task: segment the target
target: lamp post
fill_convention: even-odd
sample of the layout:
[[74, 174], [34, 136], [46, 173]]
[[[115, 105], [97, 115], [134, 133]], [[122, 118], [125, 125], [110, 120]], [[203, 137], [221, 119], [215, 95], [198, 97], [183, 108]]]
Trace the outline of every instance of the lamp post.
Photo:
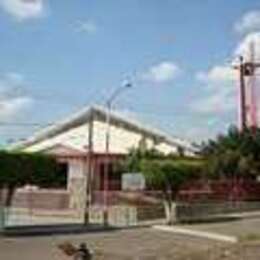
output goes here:
[[127, 89], [132, 87], [132, 84], [129, 82], [125, 82], [125, 83], [114, 91], [107, 100], [106, 103], [106, 110], [107, 108], [106, 115], [106, 126], [105, 147], [105, 154], [104, 175], [104, 206], [103, 217], [104, 225], [108, 225], [108, 197], [109, 181], [108, 183], [109, 175], [109, 164], [110, 144], [110, 130], [111, 112], [113, 103], [118, 96], [124, 91]]

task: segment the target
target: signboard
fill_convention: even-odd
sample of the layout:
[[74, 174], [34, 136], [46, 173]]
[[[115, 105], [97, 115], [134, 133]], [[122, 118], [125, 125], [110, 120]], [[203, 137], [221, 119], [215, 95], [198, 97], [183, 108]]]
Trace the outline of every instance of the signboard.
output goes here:
[[122, 176], [122, 190], [131, 190], [129, 191], [144, 190], [145, 188], [145, 180], [144, 176], [140, 173], [124, 173]]

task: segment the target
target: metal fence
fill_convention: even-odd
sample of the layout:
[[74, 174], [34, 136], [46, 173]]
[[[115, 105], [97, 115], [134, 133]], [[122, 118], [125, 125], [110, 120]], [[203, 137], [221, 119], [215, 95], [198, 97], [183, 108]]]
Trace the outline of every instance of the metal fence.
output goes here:
[[227, 180], [219, 180], [215, 181], [209, 180], [202, 180], [189, 182], [184, 184], [181, 188], [179, 192], [177, 197], [179, 201], [187, 202], [202, 201], [221, 201], [219, 202], [228, 201], [260, 201], [260, 183], [253, 180], [241, 179], [231, 179]]
[[162, 192], [156, 191], [106, 191], [108, 192], [100, 191], [95, 191], [92, 195], [92, 200], [90, 210], [90, 214], [91, 222], [98, 223], [103, 223], [103, 213], [106, 209], [108, 213], [108, 220], [110, 225], [115, 226], [133, 226], [140, 225], [157, 222], [160, 222], [165, 219], [165, 213], [162, 200]]
[[[142, 225], [145, 223], [152, 223], [165, 221], [166, 215], [163, 200], [163, 195], [161, 191], [106, 191], [96, 191], [92, 193], [90, 208], [87, 209], [92, 223], [102, 224], [104, 221], [104, 211], [107, 210], [110, 224], [114, 226], [123, 226]], [[26, 194], [22, 196], [16, 196], [14, 204], [7, 210], [0, 207], [0, 228], [14, 226], [41, 225], [48, 225], [72, 223], [82, 224], [84, 219], [76, 213], [76, 211], [65, 207], [68, 203], [67, 193], [63, 192], [55, 192], [47, 194], [45, 190], [29, 196]], [[234, 214], [253, 213], [251, 212], [260, 211], [260, 201], [249, 201], [239, 200], [233, 201], [215, 200], [201, 200], [177, 200], [174, 214], [177, 221], [200, 221], [218, 219], [234, 216]], [[50, 204], [49, 200], [54, 200]], [[23, 199], [23, 203], [19, 200]], [[83, 212], [86, 209], [82, 208]]]
[[210, 202], [194, 202], [190, 203], [186, 202], [178, 202], [176, 205], [176, 214], [177, 220], [181, 222], [184, 221], [191, 222], [213, 220], [223, 220], [226, 218], [237, 218], [242, 217], [246, 215], [253, 215], [258, 212], [260, 215], [260, 201], [221, 201], [223, 202], [218, 201], [214, 202], [212, 201]]
[[[24, 189], [18, 189], [15, 193], [13, 197], [12, 202], [10, 206], [5, 208], [0, 206], [0, 229], [19, 226], [30, 226], [49, 225], [53, 225], [70, 223], [80, 223], [74, 211], [69, 209], [69, 196], [67, 190], [42, 189], [38, 190]], [[2, 196], [2, 204], [4, 204], [4, 196]], [[2, 191], [2, 195], [5, 195], [6, 191]]]

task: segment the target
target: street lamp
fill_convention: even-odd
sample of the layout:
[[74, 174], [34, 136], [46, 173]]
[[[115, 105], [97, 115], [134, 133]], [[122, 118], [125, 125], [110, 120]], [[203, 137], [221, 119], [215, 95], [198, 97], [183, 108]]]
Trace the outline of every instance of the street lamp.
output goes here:
[[106, 102], [106, 107], [107, 111], [106, 112], [106, 134], [105, 141], [106, 143], [105, 150], [104, 179], [104, 210], [103, 215], [104, 225], [108, 225], [108, 193], [109, 185], [108, 180], [109, 176], [109, 164], [110, 144], [110, 130], [111, 112], [113, 103], [118, 96], [124, 91], [132, 87], [131, 83], [127, 81], [128, 82], [125, 82], [110, 95]]

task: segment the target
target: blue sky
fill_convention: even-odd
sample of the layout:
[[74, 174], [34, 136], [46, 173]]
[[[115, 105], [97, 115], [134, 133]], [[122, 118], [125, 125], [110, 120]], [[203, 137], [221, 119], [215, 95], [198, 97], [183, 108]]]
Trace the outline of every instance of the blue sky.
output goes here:
[[10, 139], [19, 139], [29, 135], [40, 126], [27, 126], [7, 125], [10, 123], [38, 123], [44, 125], [65, 117], [84, 106], [94, 103], [103, 105], [107, 96], [127, 78], [132, 78], [133, 88], [121, 95], [115, 104], [115, 109], [120, 110], [128, 116], [136, 117], [145, 122], [161, 128], [171, 134], [197, 141], [211, 137], [222, 131], [229, 125], [237, 122], [237, 90], [236, 75], [229, 69], [231, 60], [241, 49], [243, 52], [251, 38], [260, 43], [260, 2], [256, 0], [194, 0], [190, 1], [176, 0], [80, 0], [67, 1], [61, 0], [50, 1], [38, 0], [0, 0], [0, 122], [9, 123], [0, 125], [0, 143], [5, 143]]

